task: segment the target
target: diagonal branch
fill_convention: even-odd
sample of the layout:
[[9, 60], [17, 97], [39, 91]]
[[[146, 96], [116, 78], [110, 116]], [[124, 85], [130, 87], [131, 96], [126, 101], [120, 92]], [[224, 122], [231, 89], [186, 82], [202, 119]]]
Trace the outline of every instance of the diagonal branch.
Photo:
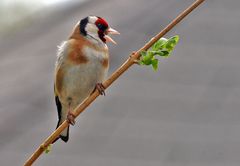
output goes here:
[[[140, 56], [141, 51], [147, 50], [157, 41], [162, 37], [169, 31], [186, 16], [202, 3], [205, 0], [196, 0], [195, 2], [184, 11], [180, 14], [168, 25], [159, 33], [154, 37], [145, 45], [135, 53], [131, 55], [130, 56], [122, 65], [122, 66], [117, 69], [103, 84], [104, 87], [107, 88], [120, 76], [130, 67], [139, 59], [141, 55]], [[34, 162], [43, 152], [60, 134], [66, 127], [68, 127], [69, 123], [65, 120], [49, 137], [45, 140], [25, 163], [24, 166], [31, 166]], [[75, 116], [77, 117], [82, 112], [99, 96], [99, 92], [96, 90], [79, 105], [73, 112], [75, 112]]]

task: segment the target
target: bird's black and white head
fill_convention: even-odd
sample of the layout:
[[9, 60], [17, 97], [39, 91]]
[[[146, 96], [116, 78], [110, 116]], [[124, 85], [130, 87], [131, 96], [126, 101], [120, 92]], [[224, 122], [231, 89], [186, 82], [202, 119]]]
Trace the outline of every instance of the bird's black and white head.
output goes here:
[[111, 34], [120, 34], [120, 33], [110, 27], [109, 26], [107, 22], [102, 18], [97, 16], [88, 16], [80, 21], [80, 33], [84, 36], [88, 37], [89, 39], [94, 41], [106, 43], [107, 42], [111, 42], [115, 44], [117, 43], [108, 35]]

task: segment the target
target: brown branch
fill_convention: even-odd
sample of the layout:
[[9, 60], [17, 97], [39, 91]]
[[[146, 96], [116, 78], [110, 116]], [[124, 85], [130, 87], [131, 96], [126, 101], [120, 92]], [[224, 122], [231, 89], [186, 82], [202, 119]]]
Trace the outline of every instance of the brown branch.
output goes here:
[[[184, 11], [180, 14], [168, 25], [159, 33], [154, 37], [145, 45], [135, 53], [129, 56], [129, 58], [125, 61], [123, 65], [116, 70], [103, 84], [105, 88], [107, 88], [121, 75], [139, 59], [141, 55], [140, 56], [141, 51], [147, 50], [148, 49], [157, 41], [162, 37], [169, 31], [186, 16], [204, 1], [205, 0], [196, 0], [195, 2]], [[31, 166], [34, 162], [43, 152], [60, 134], [66, 127], [68, 127], [69, 123], [65, 120], [49, 137], [45, 140], [25, 163], [24, 166]], [[75, 112], [76, 118], [82, 112], [99, 96], [99, 92], [97, 90], [93, 93], [82, 102], [73, 112]]]

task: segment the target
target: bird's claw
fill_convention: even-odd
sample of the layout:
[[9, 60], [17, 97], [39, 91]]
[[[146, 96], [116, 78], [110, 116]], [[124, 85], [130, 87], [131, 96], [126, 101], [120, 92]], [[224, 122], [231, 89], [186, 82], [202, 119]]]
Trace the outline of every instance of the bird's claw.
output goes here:
[[100, 95], [104, 95], [105, 97], [105, 88], [102, 83], [97, 83], [95, 87], [95, 89], [97, 89], [100, 94]]
[[75, 125], [75, 120], [76, 116], [70, 111], [68, 111], [67, 120], [69, 124], [74, 125]]

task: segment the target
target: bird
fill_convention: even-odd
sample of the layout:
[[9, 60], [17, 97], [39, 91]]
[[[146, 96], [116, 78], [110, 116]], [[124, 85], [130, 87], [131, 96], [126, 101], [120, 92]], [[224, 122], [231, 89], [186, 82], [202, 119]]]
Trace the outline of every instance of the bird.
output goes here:
[[[104, 18], [97, 16], [88, 16], [78, 21], [74, 27], [72, 32], [67, 40], [63, 41], [58, 47], [56, 64], [55, 65], [54, 84], [54, 88], [55, 100], [57, 108], [58, 114], [58, 120], [57, 127], [60, 126], [66, 119], [71, 125], [75, 125], [75, 120], [74, 109], [87, 97], [97, 89], [101, 95], [105, 95], [105, 88], [102, 83], [106, 78], [108, 72], [109, 64], [109, 54], [108, 47], [106, 43], [109, 42], [116, 44], [116, 42], [108, 35], [115, 34], [120, 34], [119, 32], [109, 26], [107, 22]], [[67, 142], [69, 139], [69, 125], [59, 136], [54, 142], [60, 138], [62, 141]]]

